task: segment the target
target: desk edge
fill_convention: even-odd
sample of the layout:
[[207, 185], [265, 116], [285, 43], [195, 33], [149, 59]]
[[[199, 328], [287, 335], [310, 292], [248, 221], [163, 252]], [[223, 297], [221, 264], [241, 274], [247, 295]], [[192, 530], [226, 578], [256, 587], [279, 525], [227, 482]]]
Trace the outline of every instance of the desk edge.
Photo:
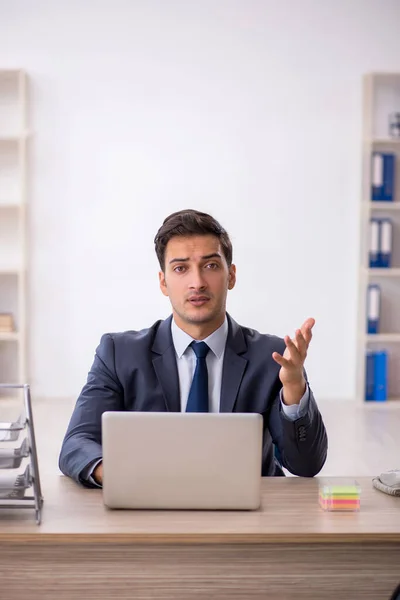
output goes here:
[[309, 534], [305, 533], [299, 534], [236, 534], [205, 533], [193, 534], [176, 534], [170, 533], [166, 534], [152, 533], [147, 534], [135, 533], [42, 533], [38, 525], [38, 532], [0, 533], [0, 544], [78, 545], [101, 544], [114, 545], [233, 545], [310, 544], [400, 544], [400, 533], [355, 533]]

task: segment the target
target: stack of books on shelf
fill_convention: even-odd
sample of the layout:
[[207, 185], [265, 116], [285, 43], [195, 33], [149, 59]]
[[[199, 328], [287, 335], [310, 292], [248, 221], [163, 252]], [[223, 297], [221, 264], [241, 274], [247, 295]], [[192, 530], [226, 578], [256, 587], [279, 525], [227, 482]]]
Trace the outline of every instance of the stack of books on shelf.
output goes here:
[[386, 350], [377, 351], [367, 350], [366, 361], [366, 395], [365, 399], [368, 401], [386, 401], [388, 397], [388, 354]]
[[[371, 201], [376, 203], [383, 202], [394, 202], [395, 198], [395, 184], [396, 158], [395, 154], [391, 153], [374, 152], [372, 158], [372, 172]], [[392, 264], [393, 224], [390, 218], [379, 219], [371, 217], [370, 224], [369, 268], [390, 268]]]
[[[374, 152], [372, 156], [371, 201], [378, 204], [382, 202], [395, 202], [395, 194], [396, 154], [381, 152]], [[369, 269], [388, 269], [392, 267], [393, 233], [393, 223], [391, 218], [370, 218], [369, 254]], [[384, 348], [377, 351], [367, 349], [366, 357], [365, 401], [385, 401], [388, 397], [388, 352]], [[369, 336], [378, 335], [380, 331], [381, 309], [381, 286], [374, 284], [369, 284], [367, 291], [367, 318], [366, 329]]]
[[396, 171], [396, 156], [394, 153], [378, 152], [374, 152], [372, 156], [372, 180], [371, 201], [382, 201], [387, 202], [394, 201], [395, 169]]
[[9, 333], [15, 331], [14, 322], [12, 314], [6, 313], [0, 313], [0, 333]]
[[380, 219], [376, 218], [370, 218], [370, 237], [369, 260], [369, 268], [390, 268], [392, 265], [392, 253], [393, 225], [392, 220], [389, 218]]

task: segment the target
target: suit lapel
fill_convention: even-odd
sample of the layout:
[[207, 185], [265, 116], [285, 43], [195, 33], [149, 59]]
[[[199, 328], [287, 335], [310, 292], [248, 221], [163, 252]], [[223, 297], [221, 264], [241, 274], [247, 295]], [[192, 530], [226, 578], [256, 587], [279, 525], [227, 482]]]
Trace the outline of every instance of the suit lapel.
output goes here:
[[171, 412], [180, 412], [181, 408], [180, 403], [180, 391], [175, 349], [172, 341], [171, 326], [172, 317], [169, 317], [160, 324], [155, 337], [152, 350], [156, 355], [152, 360], [155, 371], [164, 396], [167, 410]]
[[247, 345], [242, 331], [239, 325], [228, 315], [228, 336], [225, 351], [223, 367], [220, 406], [220, 412], [232, 412], [236, 402], [239, 389], [248, 361], [240, 355], [247, 350]]

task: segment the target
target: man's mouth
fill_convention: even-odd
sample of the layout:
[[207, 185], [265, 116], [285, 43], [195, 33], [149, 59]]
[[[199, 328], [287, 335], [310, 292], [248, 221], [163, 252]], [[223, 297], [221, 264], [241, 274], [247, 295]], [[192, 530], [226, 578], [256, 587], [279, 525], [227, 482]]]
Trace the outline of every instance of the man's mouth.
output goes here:
[[193, 297], [189, 298], [189, 301], [192, 305], [197, 306], [201, 306], [208, 302], [210, 300], [208, 297], [202, 296], [196, 296], [198, 297]]

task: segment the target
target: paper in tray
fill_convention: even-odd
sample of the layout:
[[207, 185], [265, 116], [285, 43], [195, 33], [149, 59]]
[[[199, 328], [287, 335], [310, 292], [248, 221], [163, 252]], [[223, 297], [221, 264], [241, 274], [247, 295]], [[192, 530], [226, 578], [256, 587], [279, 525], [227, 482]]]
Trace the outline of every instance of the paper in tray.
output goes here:
[[14, 499], [23, 498], [25, 494], [26, 489], [30, 488], [32, 484], [32, 481], [29, 464], [26, 468], [24, 473], [16, 475], [13, 475], [0, 473], [0, 500], [5, 499], [9, 500]]
[[5, 469], [12, 469], [19, 468], [23, 459], [29, 456], [29, 446], [28, 439], [25, 439], [19, 448], [4, 448], [6, 449], [0, 448], [0, 468]]
[[17, 421], [9, 423], [4, 422], [0, 422], [0, 442], [5, 441], [14, 441], [18, 440], [20, 432], [24, 429], [26, 424], [26, 420], [25, 416], [21, 415]]

